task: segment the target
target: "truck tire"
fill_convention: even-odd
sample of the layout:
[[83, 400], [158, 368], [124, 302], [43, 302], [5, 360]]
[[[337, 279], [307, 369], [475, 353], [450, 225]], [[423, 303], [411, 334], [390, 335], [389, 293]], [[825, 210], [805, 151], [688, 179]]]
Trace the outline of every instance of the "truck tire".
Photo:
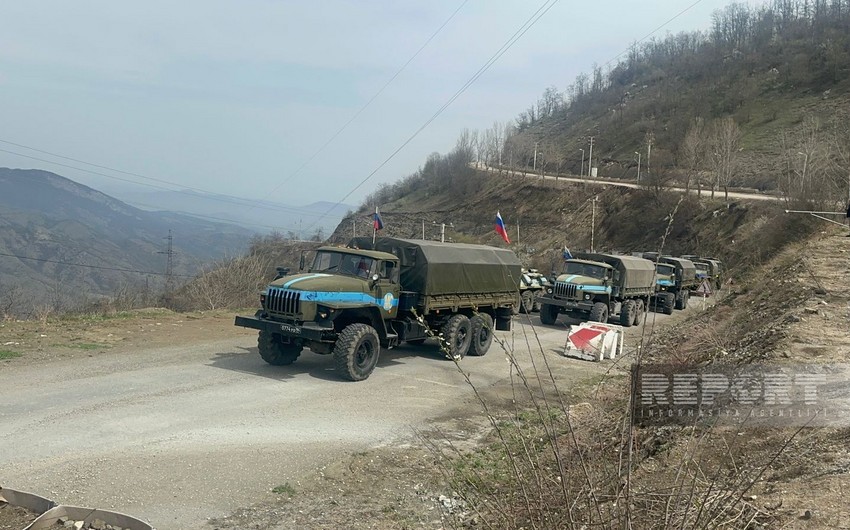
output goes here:
[[367, 379], [377, 364], [380, 353], [380, 346], [379, 337], [375, 329], [367, 324], [356, 323], [345, 327], [339, 335], [333, 351], [333, 356], [337, 372], [343, 377], [352, 381], [359, 381]]
[[520, 308], [521, 313], [528, 314], [532, 312], [534, 304], [534, 292], [526, 290], [521, 293]]
[[684, 305], [685, 303], [684, 299], [685, 295], [685, 290], [681, 290], [676, 294], [674, 307], [676, 310], [680, 310], [684, 309]]
[[541, 306], [540, 311], [540, 319], [542, 324], [547, 325], [552, 325], [556, 322], [559, 312], [558, 306], [543, 303]]
[[605, 303], [599, 302], [595, 302], [590, 313], [589, 320], [597, 322], [607, 323], [608, 319], [608, 307]]
[[541, 303], [539, 300], [542, 293], [542, 291], [537, 291], [539, 292], [535, 293], [532, 309], [533, 312], [539, 312], [541, 308]]
[[[620, 315], [620, 325], [624, 327], [631, 327], [634, 323], [637, 315], [636, 304], [634, 300], [626, 300], [622, 305]], [[593, 307], [596, 309], [596, 306]]]
[[671, 293], [664, 293], [664, 299], [662, 309], [663, 314], [671, 315], [673, 313], [675, 302], [675, 295]]
[[259, 353], [263, 360], [271, 365], [277, 366], [290, 365], [295, 362], [300, 355], [303, 348], [300, 346], [286, 344], [282, 343], [280, 335], [275, 334], [265, 331], [260, 331], [258, 338], [258, 347]]
[[488, 314], [480, 313], [471, 318], [471, 341], [468, 353], [472, 356], [482, 356], [486, 354], [493, 340], [493, 320]]
[[634, 302], [636, 302], [635, 321], [635, 325], [640, 325], [643, 321], [645, 311], [646, 312], [648, 305], [648, 301], [646, 304], [643, 299], [639, 299]]
[[444, 342], [442, 346], [448, 357], [452, 359], [462, 359], [467, 353], [469, 349], [472, 337], [471, 330], [471, 326], [469, 318], [461, 314], [455, 314], [445, 323], [441, 331]]

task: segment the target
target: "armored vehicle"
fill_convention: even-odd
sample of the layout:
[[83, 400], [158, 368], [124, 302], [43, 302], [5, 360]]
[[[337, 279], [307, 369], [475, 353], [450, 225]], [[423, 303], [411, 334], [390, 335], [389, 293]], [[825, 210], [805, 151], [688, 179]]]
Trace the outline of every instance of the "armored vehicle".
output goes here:
[[553, 324], [561, 312], [575, 318], [607, 323], [609, 317], [619, 315], [619, 323], [624, 326], [633, 326], [648, 306], [656, 284], [654, 263], [640, 257], [593, 253], [576, 253], [573, 259], [566, 260], [564, 271], [540, 299], [540, 319], [543, 324]]
[[540, 306], [539, 297], [543, 295], [545, 289], [550, 283], [546, 277], [536, 269], [525, 269], [523, 268], [521, 272], [520, 291], [520, 303], [519, 308], [522, 313], [528, 313], [540, 311]]
[[690, 290], [695, 289], [698, 285], [696, 265], [691, 261], [686, 259], [667, 256], [657, 257], [656, 270], [656, 292], [652, 298], [652, 307], [666, 314], [672, 314], [674, 308], [680, 310], [686, 309], [688, 303]]
[[485, 355], [491, 344], [494, 330], [510, 330], [512, 312], [519, 301], [520, 262], [512, 251], [480, 245], [456, 244], [389, 238], [355, 238], [345, 247], [324, 246], [317, 250], [311, 266], [304, 272], [304, 257], [298, 273], [274, 279], [260, 295], [261, 307], [254, 316], [236, 316], [235, 325], [259, 330], [258, 346], [261, 357], [271, 365], [291, 365], [306, 346], [315, 353], [332, 355], [336, 369], [342, 377], [355, 381], [367, 379], [377, 364], [381, 348], [391, 348], [403, 342], [420, 344], [436, 332], [441, 333], [449, 356], [457, 359], [466, 355]]

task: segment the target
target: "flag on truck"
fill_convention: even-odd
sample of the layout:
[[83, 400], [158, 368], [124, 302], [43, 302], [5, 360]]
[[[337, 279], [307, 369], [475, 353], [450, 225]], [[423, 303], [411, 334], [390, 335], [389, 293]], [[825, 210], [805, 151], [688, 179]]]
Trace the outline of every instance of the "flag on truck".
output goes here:
[[384, 225], [382, 219], [380, 215], [377, 207], [375, 208], [375, 212], [373, 215], [373, 225], [375, 232], [384, 228]]
[[494, 222], [495, 231], [501, 236], [506, 243], [510, 244], [510, 242], [504, 222], [499, 212], [497, 211], [496, 218]]

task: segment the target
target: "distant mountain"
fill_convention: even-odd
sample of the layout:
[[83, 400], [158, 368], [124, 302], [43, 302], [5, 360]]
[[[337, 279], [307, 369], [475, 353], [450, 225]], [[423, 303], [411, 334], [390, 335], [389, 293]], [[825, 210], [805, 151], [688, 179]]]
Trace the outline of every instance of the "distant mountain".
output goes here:
[[327, 202], [318, 202], [306, 205], [295, 206], [271, 201], [259, 201], [223, 195], [201, 193], [192, 190], [174, 191], [165, 190], [155, 191], [132, 191], [115, 189], [112, 193], [115, 197], [144, 210], [167, 210], [200, 216], [214, 220], [221, 220], [244, 226], [258, 232], [270, 232], [274, 231], [300, 239], [310, 239], [320, 230], [324, 236], [330, 234], [349, 210], [355, 209], [352, 205]]
[[9, 290], [24, 291], [34, 298], [33, 306], [38, 308], [38, 297], [76, 299], [108, 295], [129, 285], [144, 285], [153, 290], [163, 285], [167, 261], [168, 235], [171, 230], [173, 249], [173, 274], [191, 276], [209, 262], [242, 254], [255, 231], [239, 226], [166, 211], [147, 211], [129, 205], [110, 196], [56, 174], [44, 171], [0, 168], [0, 303]]

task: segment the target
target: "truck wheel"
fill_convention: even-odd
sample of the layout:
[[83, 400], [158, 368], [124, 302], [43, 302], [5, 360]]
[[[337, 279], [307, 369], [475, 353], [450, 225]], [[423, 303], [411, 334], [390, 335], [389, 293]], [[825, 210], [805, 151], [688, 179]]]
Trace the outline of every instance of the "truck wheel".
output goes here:
[[460, 359], [464, 357], [468, 351], [470, 346], [471, 338], [470, 320], [465, 315], [459, 314], [455, 314], [445, 323], [441, 331], [445, 343], [443, 347], [448, 357], [454, 359]]
[[647, 307], [647, 304], [645, 304], [643, 299], [637, 299], [636, 302], [635, 320], [634, 325], [640, 325], [643, 321], [643, 317]]
[[[622, 305], [620, 315], [620, 325], [624, 327], [631, 327], [635, 321], [636, 315], [636, 305], [634, 300], [626, 300]], [[596, 309], [595, 305], [593, 309]]]
[[541, 306], [540, 311], [540, 319], [542, 324], [547, 325], [551, 325], [555, 324], [559, 311], [558, 306], [543, 303]]
[[590, 313], [589, 320], [597, 322], [607, 323], [608, 319], [608, 306], [604, 303], [600, 302], [596, 302], [593, 307]]
[[493, 340], [493, 321], [489, 314], [481, 313], [474, 316], [471, 320], [471, 343], [469, 349], [469, 355], [474, 356], [482, 356], [486, 354]]
[[540, 296], [539, 296], [542, 292], [543, 291], [538, 291], [538, 293], [534, 296], [534, 300], [532, 308], [533, 313], [534, 312], [539, 312], [541, 308], [541, 303], [539, 300]]
[[336, 369], [341, 376], [352, 381], [359, 381], [367, 379], [374, 369], [378, 361], [380, 352], [380, 346], [378, 334], [373, 327], [359, 322], [345, 327], [339, 335], [333, 351], [333, 356]]
[[534, 303], [534, 296], [532, 291], [523, 291], [521, 294], [520, 309], [521, 313], [527, 314], [532, 312]]
[[265, 331], [260, 331], [258, 338], [258, 348], [260, 355], [264, 361], [271, 365], [280, 366], [289, 365], [296, 361], [300, 354], [303, 348], [299, 346], [282, 343], [280, 335], [275, 334]]
[[662, 311], [665, 314], [670, 315], [673, 313], [675, 302], [675, 295], [671, 293], [665, 293], [663, 302]]

